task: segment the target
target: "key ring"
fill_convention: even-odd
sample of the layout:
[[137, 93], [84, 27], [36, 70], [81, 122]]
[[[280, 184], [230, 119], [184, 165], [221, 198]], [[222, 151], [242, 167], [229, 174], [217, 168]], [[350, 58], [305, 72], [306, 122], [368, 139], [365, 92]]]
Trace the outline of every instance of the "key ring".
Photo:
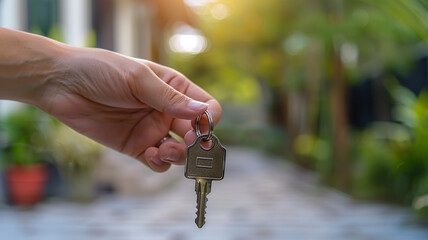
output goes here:
[[209, 124], [209, 129], [208, 134], [203, 134], [207, 136], [201, 140], [208, 141], [210, 141], [212, 139], [213, 131], [213, 121], [211, 115], [208, 111], [205, 111], [204, 113], [198, 116], [195, 122], [196, 133], [199, 138], [202, 135], [199, 128], [199, 122], [201, 118], [202, 115], [205, 114], [207, 116]]

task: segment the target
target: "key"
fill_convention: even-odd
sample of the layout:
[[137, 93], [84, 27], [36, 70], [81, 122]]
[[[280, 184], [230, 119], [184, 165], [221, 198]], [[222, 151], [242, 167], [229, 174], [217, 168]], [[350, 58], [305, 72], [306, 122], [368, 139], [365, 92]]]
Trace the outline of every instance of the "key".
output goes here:
[[195, 222], [200, 229], [205, 223], [205, 211], [207, 199], [207, 195], [211, 192], [211, 186], [212, 180], [222, 180], [224, 176], [226, 150], [220, 143], [218, 139], [215, 135], [212, 135], [211, 144], [210, 148], [206, 149], [201, 145], [204, 138], [208, 137], [208, 133], [198, 137], [193, 144], [188, 147], [186, 151], [186, 167], [185, 176], [191, 179], [195, 179], [195, 189], [197, 196], [197, 210], [196, 214], [197, 216]]
[[211, 189], [211, 180], [201, 179], [200, 178], [195, 180], [195, 189], [197, 196], [197, 210], [196, 214], [197, 216], [195, 220], [196, 225], [200, 228], [205, 224], [205, 218], [206, 210], [205, 212], [206, 207], [206, 203], [208, 200], [207, 195], [210, 193]]
[[[197, 196], [197, 209], [195, 223], [200, 229], [205, 224], [206, 202], [208, 201], [207, 196], [211, 191], [211, 184], [213, 180], [222, 180], [224, 176], [225, 166], [226, 149], [221, 144], [216, 136], [212, 134], [212, 119], [208, 112], [204, 112], [208, 117], [210, 128], [208, 134], [201, 134], [199, 131], [199, 125], [200, 115], [197, 119], [196, 124], [196, 131], [198, 136], [192, 144], [186, 149], [186, 164], [185, 177], [191, 179], [195, 179], [195, 189]], [[207, 149], [201, 144], [204, 142], [210, 141], [210, 145]]]

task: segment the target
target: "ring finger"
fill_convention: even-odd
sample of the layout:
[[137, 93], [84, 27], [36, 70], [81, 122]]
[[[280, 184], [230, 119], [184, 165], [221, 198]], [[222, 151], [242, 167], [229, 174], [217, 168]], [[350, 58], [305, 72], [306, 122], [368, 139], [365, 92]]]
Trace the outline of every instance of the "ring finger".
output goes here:
[[169, 163], [179, 165], [183, 165], [185, 162], [185, 157], [186, 145], [183, 143], [178, 142], [178, 141], [171, 137], [170, 137], [162, 143], [159, 147], [159, 156], [160, 160]]

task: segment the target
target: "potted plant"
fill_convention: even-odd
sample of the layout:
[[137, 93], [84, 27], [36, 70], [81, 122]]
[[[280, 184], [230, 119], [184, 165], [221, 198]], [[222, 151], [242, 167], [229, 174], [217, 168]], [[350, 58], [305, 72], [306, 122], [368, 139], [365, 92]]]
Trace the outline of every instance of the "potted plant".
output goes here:
[[102, 151], [101, 145], [90, 139], [80, 134], [63, 124], [58, 124], [53, 131], [51, 131], [49, 139], [49, 147], [52, 151], [56, 165], [60, 171], [67, 187], [67, 192], [70, 199], [75, 201], [82, 202], [91, 201], [94, 197], [95, 190], [94, 171], [96, 164], [100, 158]]
[[2, 133], [5, 142], [1, 147], [2, 162], [6, 184], [7, 194], [11, 203], [18, 205], [33, 205], [41, 200], [45, 189], [45, 185], [47, 178], [47, 169], [43, 162], [45, 158], [46, 154], [41, 150], [43, 145], [43, 134], [40, 125], [40, 119], [44, 117], [40, 110], [29, 106], [23, 106], [3, 119], [1, 126], [2, 128]]

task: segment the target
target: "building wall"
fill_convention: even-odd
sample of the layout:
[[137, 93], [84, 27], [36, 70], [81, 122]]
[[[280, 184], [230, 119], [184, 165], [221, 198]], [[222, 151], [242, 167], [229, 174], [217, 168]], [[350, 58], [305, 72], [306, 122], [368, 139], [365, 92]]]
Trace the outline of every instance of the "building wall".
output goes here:
[[151, 59], [151, 15], [150, 6], [141, 1], [133, 0], [116, 0], [115, 4], [114, 21], [114, 50], [122, 54], [130, 56], [143, 58], [147, 59]]
[[25, 6], [25, 1], [21, 0], [0, 0], [0, 26], [6, 27], [8, 28], [20, 30], [25, 29], [25, 20], [26, 20], [24, 12]]
[[60, 12], [61, 22], [61, 28], [64, 35], [64, 42], [73, 46], [81, 46], [79, 47], [87, 46], [90, 32], [91, 28], [91, 1], [85, 0], [61, 0]]

